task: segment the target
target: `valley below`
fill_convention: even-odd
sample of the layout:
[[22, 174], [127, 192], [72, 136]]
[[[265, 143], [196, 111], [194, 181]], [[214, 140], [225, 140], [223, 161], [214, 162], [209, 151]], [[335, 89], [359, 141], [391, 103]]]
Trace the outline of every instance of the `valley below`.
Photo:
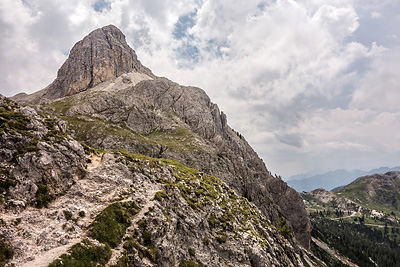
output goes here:
[[[327, 245], [340, 255], [345, 257], [358, 266], [399, 266], [400, 240], [399, 184], [400, 180], [400, 172], [389, 172], [385, 174], [378, 174], [361, 177], [348, 185], [333, 192], [322, 189], [317, 189], [302, 193], [303, 198], [313, 226], [312, 239]], [[345, 261], [340, 261], [346, 265]]]

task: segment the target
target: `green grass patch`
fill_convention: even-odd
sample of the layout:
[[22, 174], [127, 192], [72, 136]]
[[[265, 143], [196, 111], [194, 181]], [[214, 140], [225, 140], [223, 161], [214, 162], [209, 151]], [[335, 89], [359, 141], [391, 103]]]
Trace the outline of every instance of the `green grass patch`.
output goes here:
[[6, 263], [10, 260], [11, 260], [14, 254], [14, 250], [12, 246], [7, 242], [5, 240], [1, 235], [0, 237], [0, 266], [5, 266]]
[[0, 131], [2, 131], [7, 132], [12, 134], [19, 133], [23, 135], [29, 136], [33, 135], [26, 130], [26, 125], [30, 123], [30, 118], [22, 114], [22, 113], [9, 110], [4, 107], [0, 107]]
[[170, 216], [164, 213], [165, 214], [163, 214], [165, 218], [166, 218], [168, 223], [171, 224], [172, 222]]
[[[161, 199], [166, 195], [171, 198], [174, 194], [173, 193], [174, 188], [178, 189], [181, 195], [186, 201], [189, 206], [195, 211], [206, 210], [206, 207], [212, 203], [209, 202], [217, 202], [223, 212], [219, 217], [212, 212], [207, 219], [210, 229], [216, 232], [212, 235], [222, 243], [226, 241], [227, 236], [226, 232], [240, 231], [252, 233], [258, 238], [267, 242], [265, 234], [271, 225], [267, 224], [263, 218], [261, 212], [253, 208], [248, 200], [242, 197], [236, 195], [234, 191], [229, 189], [217, 178], [187, 167], [177, 162], [170, 160], [152, 158], [141, 155], [136, 155], [120, 149], [119, 153], [124, 157], [118, 159], [129, 166], [133, 163], [140, 168], [145, 168], [149, 170], [150, 175], [165, 167], [172, 173], [173, 179], [154, 177], [156, 181], [165, 185], [165, 188], [156, 199]], [[130, 168], [134, 173], [138, 168]], [[179, 220], [176, 228], [179, 228]], [[141, 221], [137, 223], [140, 225]]]
[[201, 265], [196, 262], [188, 260], [182, 259], [180, 262], [179, 267], [200, 267]]
[[214, 229], [215, 228], [217, 224], [215, 215], [213, 214], [211, 214], [207, 220], [208, 220], [208, 222], [210, 229]]
[[31, 152], [38, 152], [39, 150], [39, 148], [37, 146], [39, 139], [33, 138], [35, 139], [31, 139], [28, 143], [19, 145], [17, 148], [17, 152], [15, 153], [13, 157], [13, 161], [16, 162], [16, 159], [19, 157], [23, 157], [26, 153]]
[[195, 141], [195, 134], [190, 129], [183, 127], [178, 127], [172, 130], [167, 130], [155, 131], [151, 133], [144, 136], [152, 141], [165, 147], [183, 152], [189, 151], [191, 152], [198, 151], [202, 151]]
[[[395, 189], [385, 189], [384, 186], [377, 186], [374, 190], [376, 195], [368, 195], [368, 191], [367, 186], [370, 180], [362, 178], [335, 192], [336, 197], [344, 197], [349, 199], [355, 202], [361, 206], [368, 209], [372, 210], [372, 209], [389, 214], [393, 211], [400, 210], [400, 190], [398, 187]], [[396, 184], [393, 180], [393, 182], [396, 187]]]
[[121, 256], [118, 260], [116, 264], [110, 266], [113, 267], [122, 267], [131, 266], [129, 265], [130, 263], [129, 259], [126, 254], [125, 254]]
[[153, 262], [157, 262], [156, 261], [157, 250], [152, 241], [152, 238], [151, 233], [149, 229], [147, 229], [147, 221], [144, 217], [137, 222], [137, 224], [141, 231], [140, 235], [141, 239], [140, 244], [137, 239], [135, 238], [139, 236], [139, 232], [136, 233], [131, 237], [127, 239], [123, 246], [126, 251], [130, 252], [134, 249], [137, 251], [140, 258], [146, 257], [147, 258]]
[[54, 118], [45, 118], [44, 123], [47, 129], [49, 130], [47, 134], [43, 138], [43, 140], [53, 142], [59, 143], [64, 140], [69, 138], [68, 137], [65, 133], [64, 133], [59, 130], [56, 129], [56, 119]]
[[224, 232], [218, 232], [218, 236], [217, 234], [216, 239], [220, 244], [221, 242], [221, 244], [226, 242], [227, 240], [227, 234]]
[[36, 183], [38, 189], [36, 193], [35, 203], [37, 208], [41, 208], [45, 207], [47, 208], [49, 203], [55, 199], [56, 198], [53, 193], [52, 194], [48, 186], [43, 183], [40, 182]]
[[106, 151], [102, 149], [98, 149], [91, 147], [84, 143], [81, 143], [82, 147], [83, 147], [86, 154], [88, 155], [93, 154], [100, 155], [106, 152]]
[[50, 109], [50, 112], [54, 112], [60, 114], [64, 114], [74, 105], [72, 101], [72, 97], [68, 97], [60, 100], [55, 101], [50, 104], [47, 109]]
[[165, 198], [168, 198], [168, 194], [164, 191], [166, 190], [164, 190], [156, 192], [155, 196], [154, 194], [154, 199], [157, 199], [155, 200], [160, 201]]
[[104, 244], [96, 246], [86, 239], [80, 243], [76, 244], [69, 249], [68, 253], [61, 255], [60, 258], [52, 262], [48, 267], [89, 267], [104, 266], [110, 259], [112, 254], [111, 250], [109, 246]]
[[128, 202], [121, 202], [112, 204], [105, 209], [97, 216], [89, 233], [89, 236], [99, 241], [100, 242], [108, 245], [112, 248], [114, 248], [120, 244], [122, 237], [126, 234], [126, 229], [130, 226], [131, 222], [131, 217], [139, 212], [139, 208], [134, 201]]
[[141, 146], [143, 147], [147, 144], [157, 145], [156, 143], [145, 137], [135, 132], [122, 123], [117, 123], [110, 121], [100, 119], [85, 115], [75, 115], [73, 116], [60, 116], [60, 118], [68, 122], [68, 132], [78, 141], [89, 145], [94, 146], [93, 140], [97, 141], [99, 140], [103, 140], [110, 136], [114, 139], [122, 143], [129, 143], [133, 144], [138, 143], [142, 144]]
[[210, 240], [208, 238], [204, 238], [203, 237], [202, 242], [205, 246], [208, 246], [210, 244]]
[[153, 246], [146, 247], [146, 246], [141, 245], [138, 241], [133, 238], [130, 238], [125, 242], [123, 246], [126, 251], [128, 252], [133, 250], [134, 249], [137, 251], [140, 258], [146, 257], [147, 258], [153, 262], [156, 262], [156, 257], [157, 251], [155, 247]]
[[[15, 163], [17, 158], [23, 156], [29, 152], [36, 152], [40, 150], [37, 146], [39, 141], [55, 141], [59, 142], [67, 138], [66, 134], [65, 134], [58, 130], [56, 130], [56, 126], [55, 119], [49, 118], [44, 118], [44, 125], [48, 130], [47, 134], [41, 139], [33, 138], [32, 139], [33, 135], [30, 130], [27, 130], [27, 125], [30, 124], [32, 119], [28, 117], [17, 111], [9, 110], [9, 107], [2, 106], [0, 109], [0, 132], [6, 132], [14, 135], [17, 133], [27, 137], [29, 141], [21, 142], [18, 144], [16, 153], [14, 153], [13, 158], [13, 162]], [[19, 108], [18, 104], [13, 104], [12, 109]]]

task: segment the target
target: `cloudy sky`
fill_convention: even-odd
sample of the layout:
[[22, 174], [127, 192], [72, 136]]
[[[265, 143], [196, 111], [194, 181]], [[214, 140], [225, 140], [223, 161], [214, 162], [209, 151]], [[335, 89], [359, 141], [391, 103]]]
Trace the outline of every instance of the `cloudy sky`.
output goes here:
[[125, 33], [129, 44], [137, 52], [139, 59], [157, 75], [167, 77], [183, 85], [193, 85], [203, 88], [227, 115], [230, 126], [243, 134], [272, 171], [285, 177], [317, 169], [323, 171], [339, 169], [370, 169], [382, 166], [400, 166], [400, 0], [283, 0], [279, 1], [265, 0], [85, 0], [0, 0], [0, 93], [9, 97], [20, 92], [32, 93], [43, 88], [51, 82], [74, 44], [94, 29], [113, 23]]

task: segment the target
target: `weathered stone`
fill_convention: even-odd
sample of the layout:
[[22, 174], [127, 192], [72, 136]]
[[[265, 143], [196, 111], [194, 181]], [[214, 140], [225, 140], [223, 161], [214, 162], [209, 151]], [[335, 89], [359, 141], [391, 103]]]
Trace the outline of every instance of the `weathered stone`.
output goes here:
[[99, 29], [95, 30], [74, 46], [71, 50], [67, 60], [58, 71], [57, 77], [53, 83], [48, 86], [43, 95], [44, 98], [54, 99], [75, 94], [84, 91], [110, 79], [115, 78], [125, 73], [132, 72], [137, 72], [145, 74], [151, 77], [155, 77], [149, 69], [143, 66], [137, 58], [136, 53], [127, 45], [124, 34], [117, 28], [113, 24]]

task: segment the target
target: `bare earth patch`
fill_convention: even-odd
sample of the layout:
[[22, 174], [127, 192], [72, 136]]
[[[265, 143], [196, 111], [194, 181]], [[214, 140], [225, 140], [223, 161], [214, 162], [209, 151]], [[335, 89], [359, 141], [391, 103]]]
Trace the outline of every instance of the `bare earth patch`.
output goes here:
[[103, 154], [99, 155], [95, 154], [92, 154], [90, 155], [91, 163], [88, 164], [87, 169], [89, 171], [90, 171], [100, 166], [101, 164]]

